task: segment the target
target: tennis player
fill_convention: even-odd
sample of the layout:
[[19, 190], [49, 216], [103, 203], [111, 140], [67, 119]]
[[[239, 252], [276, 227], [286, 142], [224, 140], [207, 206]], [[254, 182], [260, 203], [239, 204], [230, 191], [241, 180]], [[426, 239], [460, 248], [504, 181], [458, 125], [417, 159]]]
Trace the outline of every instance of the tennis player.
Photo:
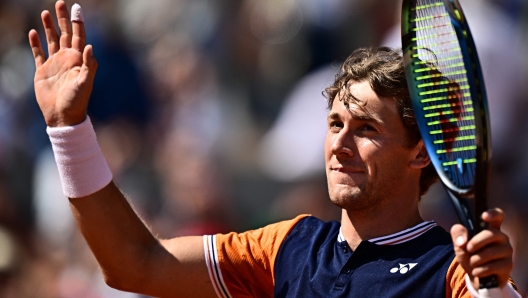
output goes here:
[[466, 229], [460, 225], [453, 226], [450, 234], [434, 223], [422, 220], [418, 208], [420, 198], [436, 178], [414, 120], [400, 54], [387, 48], [356, 50], [344, 63], [334, 84], [327, 89], [329, 111], [327, 136], [324, 144], [327, 176], [330, 199], [342, 210], [341, 222], [323, 222], [311, 216], [305, 215], [248, 232], [175, 238], [166, 240], [154, 237], [112, 181], [112, 176], [100, 150], [86, 110], [97, 66], [91, 45], [87, 45], [81, 8], [73, 5], [71, 21], [65, 3], [59, 0], [55, 6], [60, 32], [58, 36], [51, 14], [46, 10], [41, 14], [50, 56], [46, 58], [36, 30], [30, 30], [29, 41], [35, 58], [36, 70], [34, 82], [37, 101], [44, 116], [61, 178], [64, 194], [68, 197], [77, 223], [99, 263], [107, 284], [121, 290], [162, 297], [472, 297], [480, 297], [477, 291], [479, 278], [495, 274], [500, 282], [499, 296], [519, 298], [509, 277], [512, 266], [512, 249], [507, 236], [500, 230], [504, 215], [500, 209], [490, 210], [481, 215], [490, 227], [469, 240]]

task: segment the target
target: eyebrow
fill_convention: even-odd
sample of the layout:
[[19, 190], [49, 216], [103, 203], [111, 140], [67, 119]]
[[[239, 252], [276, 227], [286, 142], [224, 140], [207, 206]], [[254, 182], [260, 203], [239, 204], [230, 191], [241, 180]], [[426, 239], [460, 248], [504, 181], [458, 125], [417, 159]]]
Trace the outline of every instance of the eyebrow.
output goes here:
[[[379, 118], [365, 114], [359, 115], [355, 114], [351, 114], [351, 116], [355, 119], [363, 121], [372, 121], [380, 123], [382, 123], [382, 122]], [[328, 116], [328, 120], [337, 120], [341, 118], [338, 112], [331, 112]]]

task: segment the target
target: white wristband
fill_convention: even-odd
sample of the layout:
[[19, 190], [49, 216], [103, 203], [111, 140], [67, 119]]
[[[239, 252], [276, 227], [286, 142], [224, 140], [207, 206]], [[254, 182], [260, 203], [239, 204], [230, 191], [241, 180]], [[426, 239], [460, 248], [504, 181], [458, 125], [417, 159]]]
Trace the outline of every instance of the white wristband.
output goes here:
[[521, 298], [520, 294], [516, 292], [512, 285], [508, 282], [505, 287], [501, 288], [483, 289], [476, 290], [473, 286], [471, 281], [466, 273], [465, 277], [466, 285], [468, 290], [473, 298]]
[[80, 124], [74, 126], [60, 127], [47, 127], [47, 132], [50, 139], [58, 168], [62, 184], [63, 192], [68, 198], [77, 198], [86, 196], [92, 194], [101, 189], [110, 183], [112, 179], [112, 174], [98, 144], [94, 129], [88, 116], [85, 121]]

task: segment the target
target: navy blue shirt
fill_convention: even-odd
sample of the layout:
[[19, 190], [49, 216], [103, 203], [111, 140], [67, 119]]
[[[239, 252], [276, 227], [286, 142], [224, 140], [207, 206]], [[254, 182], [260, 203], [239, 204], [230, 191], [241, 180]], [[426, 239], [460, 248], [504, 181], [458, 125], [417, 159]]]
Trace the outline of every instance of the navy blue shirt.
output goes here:
[[340, 233], [340, 222], [324, 222], [314, 217], [307, 217], [298, 222], [285, 239], [278, 253], [275, 263], [275, 280], [274, 297], [446, 297], [446, 274], [455, 256], [450, 235], [442, 228], [431, 222], [426, 222], [413, 228], [391, 235], [361, 242], [353, 252]]
[[465, 271], [456, 261], [450, 234], [433, 222], [423, 222], [411, 228], [390, 235], [362, 241], [353, 252], [340, 232], [341, 226], [339, 222], [324, 222], [312, 216], [301, 215], [294, 219], [273, 224], [260, 229], [239, 233], [220, 234], [204, 236], [205, 258], [212, 284], [218, 296], [223, 298], [240, 297], [414, 297], [469, 297], [464, 279]]

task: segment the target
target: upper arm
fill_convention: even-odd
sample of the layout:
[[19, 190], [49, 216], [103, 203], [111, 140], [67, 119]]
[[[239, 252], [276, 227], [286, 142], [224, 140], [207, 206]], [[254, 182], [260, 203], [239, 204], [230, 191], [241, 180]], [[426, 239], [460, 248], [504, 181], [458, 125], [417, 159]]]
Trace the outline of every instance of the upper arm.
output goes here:
[[158, 297], [216, 297], [215, 292], [210, 280], [205, 262], [203, 240], [203, 236], [191, 236], [189, 237], [180, 237], [167, 240], [160, 240], [160, 245], [153, 247], [150, 253], [145, 259], [145, 276], [144, 283], [140, 286], [146, 291], [141, 291], [146, 294]]
[[182, 237], [159, 241], [159, 245], [153, 247], [140, 268], [145, 268], [141, 293], [159, 297], [218, 297], [217, 292], [222, 297], [273, 297], [273, 270], [275, 257], [285, 237], [297, 222], [306, 216], [300, 216], [293, 220], [272, 224], [264, 228], [241, 233], [231, 233], [223, 235]]

